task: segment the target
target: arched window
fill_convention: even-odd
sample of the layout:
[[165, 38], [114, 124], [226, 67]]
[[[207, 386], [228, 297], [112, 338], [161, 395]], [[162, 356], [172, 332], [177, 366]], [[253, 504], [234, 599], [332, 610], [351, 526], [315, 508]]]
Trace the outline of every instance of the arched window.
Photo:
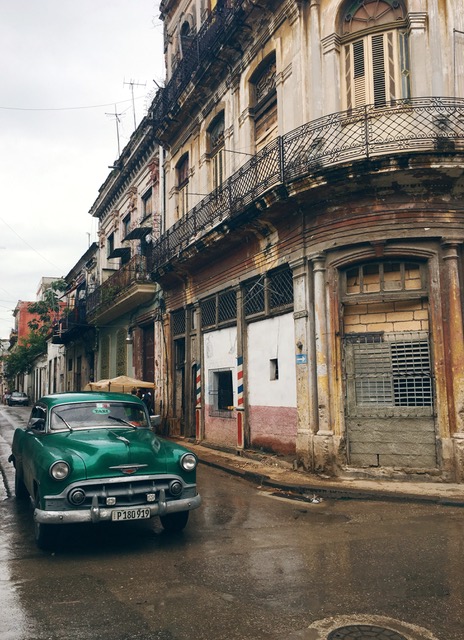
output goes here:
[[253, 76], [251, 81], [254, 89], [254, 107], [255, 129], [255, 138], [256, 150], [258, 151], [270, 141], [276, 137], [277, 133], [277, 104], [276, 81], [276, 62], [275, 55], [271, 55]]
[[368, 104], [381, 106], [409, 96], [409, 63], [405, 8], [399, 0], [355, 0], [348, 4], [342, 16], [342, 65], [345, 105], [348, 109]]
[[187, 213], [188, 209], [188, 193], [189, 171], [189, 157], [187, 152], [179, 161], [176, 168], [177, 176], [178, 200], [178, 216], [181, 217]]
[[184, 57], [190, 46], [193, 40], [194, 36], [192, 29], [188, 21], [185, 21], [182, 25], [180, 29], [180, 46], [181, 50], [180, 53], [182, 58]]
[[214, 190], [221, 186], [224, 179], [224, 130], [225, 126], [224, 121], [224, 111], [213, 120], [213, 121], [208, 130], [208, 137], [211, 166], [212, 186]]

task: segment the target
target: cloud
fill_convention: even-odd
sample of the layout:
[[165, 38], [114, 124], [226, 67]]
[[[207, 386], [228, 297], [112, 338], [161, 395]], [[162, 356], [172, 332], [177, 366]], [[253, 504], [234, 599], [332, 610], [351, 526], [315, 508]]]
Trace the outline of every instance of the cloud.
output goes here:
[[88, 213], [117, 155], [116, 120], [107, 113], [120, 112], [120, 144], [122, 150], [133, 130], [132, 98], [129, 81], [147, 84], [134, 89], [137, 123], [142, 119], [146, 95], [153, 91], [152, 78], [164, 77], [162, 27], [156, 20], [158, 3], [148, 0], [79, 0], [16, 0], [3, 4], [0, 25], [0, 73], [2, 77], [2, 93], [0, 107], [0, 190], [2, 201], [0, 209], [0, 298], [8, 301], [0, 303], [0, 338], [7, 338], [14, 322], [10, 312], [18, 300], [33, 300], [42, 276], [61, 276], [67, 273], [87, 249], [90, 239], [95, 241], [97, 222]]

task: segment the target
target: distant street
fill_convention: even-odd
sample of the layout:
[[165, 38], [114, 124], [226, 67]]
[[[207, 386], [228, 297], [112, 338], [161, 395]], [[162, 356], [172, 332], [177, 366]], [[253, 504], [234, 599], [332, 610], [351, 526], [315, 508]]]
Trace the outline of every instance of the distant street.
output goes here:
[[24, 424], [30, 409], [0, 407], [0, 602], [0, 640], [262, 640], [321, 640], [356, 637], [346, 633], [355, 625], [361, 625], [359, 639], [375, 637], [365, 633], [369, 625], [385, 631], [378, 640], [463, 640], [464, 581], [464, 511], [458, 508], [390, 502], [330, 501], [314, 504], [281, 499], [254, 485], [223, 472], [199, 465], [199, 486], [204, 502], [200, 510], [193, 512], [184, 533], [167, 536], [157, 521], [101, 526], [63, 527], [62, 542], [53, 554], [37, 550], [32, 533], [32, 509], [27, 505], [17, 505], [14, 496], [14, 473], [8, 462], [14, 424]]

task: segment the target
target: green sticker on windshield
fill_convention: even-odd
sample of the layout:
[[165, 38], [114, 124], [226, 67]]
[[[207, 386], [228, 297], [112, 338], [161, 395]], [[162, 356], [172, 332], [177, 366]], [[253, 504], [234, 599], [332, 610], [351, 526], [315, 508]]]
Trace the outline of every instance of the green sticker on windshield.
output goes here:
[[110, 413], [110, 409], [104, 408], [96, 408], [92, 410], [92, 413], [97, 414], [108, 414]]

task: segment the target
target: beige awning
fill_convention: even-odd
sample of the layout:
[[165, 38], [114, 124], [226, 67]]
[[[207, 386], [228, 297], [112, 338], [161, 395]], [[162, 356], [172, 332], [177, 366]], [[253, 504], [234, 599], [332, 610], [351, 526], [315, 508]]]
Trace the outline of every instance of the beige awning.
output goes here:
[[145, 388], [154, 389], [155, 385], [153, 382], [144, 381], [126, 376], [119, 376], [112, 379], [105, 379], [87, 384], [84, 390], [87, 391], [104, 391], [111, 392], [130, 393], [135, 388]]

